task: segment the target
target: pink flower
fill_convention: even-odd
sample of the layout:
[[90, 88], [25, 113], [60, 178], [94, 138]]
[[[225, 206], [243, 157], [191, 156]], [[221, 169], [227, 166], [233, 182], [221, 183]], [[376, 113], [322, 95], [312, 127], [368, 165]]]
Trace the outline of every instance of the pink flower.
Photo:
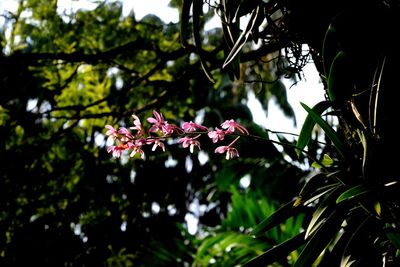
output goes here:
[[134, 147], [130, 155], [130, 157], [134, 157], [137, 153], [139, 153], [141, 158], [144, 160], [145, 158], [145, 154], [143, 150], [139, 147]]
[[186, 148], [190, 146], [190, 152], [192, 153], [194, 152], [194, 148], [197, 146], [199, 149], [200, 151], [200, 142], [196, 140], [200, 135], [196, 135], [198, 136], [192, 138], [190, 137], [185, 136], [185, 137], [179, 139], [178, 142], [181, 143], [184, 148]]
[[129, 142], [128, 145], [131, 150], [132, 148], [132, 151], [130, 155], [130, 157], [134, 157], [137, 153], [139, 153], [141, 158], [144, 159], [145, 159], [145, 154], [143, 150], [141, 148], [145, 143], [146, 145], [146, 140], [143, 138], [135, 140], [135, 143]]
[[175, 125], [166, 123], [162, 128], [162, 132], [164, 136], [170, 135], [174, 133], [174, 132], [183, 133], [183, 130], [177, 126]]
[[118, 131], [118, 133], [123, 135], [125, 136], [121, 138], [121, 141], [126, 142], [130, 140], [134, 139], [133, 135], [131, 134], [129, 130], [124, 127], [120, 127]]
[[[206, 133], [213, 143], [224, 140], [226, 134], [231, 134], [238, 130], [236, 137], [228, 146], [220, 146], [215, 149], [215, 153], [226, 153], [226, 159], [231, 159], [239, 156], [237, 149], [233, 147], [234, 143], [243, 135], [249, 135], [248, 131], [245, 127], [231, 119], [222, 123], [220, 128], [217, 127], [213, 130], [192, 121], [183, 123], [181, 128], [173, 124], [168, 123], [160, 112], [153, 110], [153, 116], [146, 119], [151, 125], [149, 131], [145, 131], [138, 116], [134, 114], [132, 116], [134, 126], [129, 128], [121, 127], [117, 130], [112, 125], [105, 125], [106, 130], [106, 135], [118, 140], [117, 145], [109, 146], [106, 151], [117, 158], [121, 156], [123, 151], [129, 151], [130, 158], [139, 153], [141, 158], [145, 160], [145, 154], [143, 150], [143, 145], [152, 145], [152, 151], [155, 151], [158, 147], [165, 152], [165, 146], [164, 142], [166, 138], [170, 138], [174, 133], [181, 137], [178, 141], [185, 148], [189, 148], [192, 154], [196, 147], [200, 150], [200, 143], [198, 139], [201, 135]], [[137, 134], [132, 134], [131, 130], [135, 130]]]
[[222, 154], [226, 152], [226, 158], [227, 160], [231, 159], [235, 157], [239, 157], [239, 153], [238, 153], [237, 149], [234, 148], [229, 145], [227, 146], [220, 146], [215, 149], [215, 153], [219, 153]]
[[118, 137], [118, 132], [113, 126], [109, 125], [105, 125], [105, 129], [106, 128], [109, 130], [106, 133], [107, 136], [112, 136], [114, 140], [115, 139]]
[[154, 132], [161, 131], [164, 136], [170, 135], [174, 133], [175, 132], [182, 132], [182, 130], [178, 127], [172, 124], [168, 124], [168, 122], [164, 120], [163, 115], [154, 110], [153, 112], [154, 118], [153, 117], [147, 118], [147, 121], [152, 124], [153, 124], [150, 129], [149, 132]]
[[199, 129], [200, 130], [202, 130], [207, 131], [208, 129], [207, 127], [197, 124], [191, 121], [189, 122], [184, 122], [182, 126], [184, 131], [189, 132], [193, 132]]
[[140, 139], [136, 139], [134, 145], [134, 146], [138, 146], [140, 147], [146, 144], [146, 142], [147, 142], [145, 138], [138, 138]]
[[155, 138], [151, 138], [146, 140], [146, 144], [150, 144], [154, 143], [152, 149], [152, 151], [155, 151], [157, 147], [160, 147], [165, 153], [165, 145], [163, 144], [161, 139]]
[[135, 130], [137, 130], [138, 131], [136, 135], [139, 136], [145, 135], [144, 134], [144, 128], [143, 130], [142, 125], [139, 118], [135, 115], [133, 113], [132, 117], [134, 121], [134, 125], [135, 125], [134, 127], [130, 127], [130, 129]]
[[110, 153], [112, 152], [113, 157], [119, 158], [121, 155], [123, 150], [127, 149], [126, 148], [122, 146], [110, 146], [107, 148], [107, 152]]
[[153, 124], [149, 131], [150, 132], [156, 132], [159, 130], [163, 131], [162, 130], [164, 126], [167, 122], [164, 119], [161, 113], [158, 113], [158, 112], [154, 110], [153, 112], [154, 118], [153, 117], [147, 118], [147, 121], [152, 124]]
[[232, 145], [237, 142], [237, 141], [240, 137], [241, 136], [237, 136], [228, 146], [220, 146], [215, 149], [214, 153], [221, 153], [221, 154], [226, 152], [226, 158], [227, 160], [231, 159], [235, 157], [239, 157], [239, 153], [238, 153], [237, 149], [233, 148]]
[[208, 132], [208, 137], [212, 139], [213, 143], [219, 142], [217, 141], [219, 140], [223, 140], [225, 136], [225, 132], [222, 130], [218, 128], [215, 128], [215, 131], [212, 131]]
[[243, 126], [236, 122], [232, 119], [231, 120], [227, 120], [223, 123], [221, 125], [222, 128], [225, 129], [226, 129], [226, 133], [231, 134], [229, 133], [233, 133], [236, 129], [237, 130], [243, 134], [248, 135], [249, 133], [247, 129]]

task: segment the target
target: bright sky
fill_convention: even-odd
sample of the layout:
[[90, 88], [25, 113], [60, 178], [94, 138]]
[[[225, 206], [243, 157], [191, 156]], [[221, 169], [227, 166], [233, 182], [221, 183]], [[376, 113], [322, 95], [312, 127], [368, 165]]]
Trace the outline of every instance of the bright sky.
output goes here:
[[[179, 18], [179, 15], [176, 9], [168, 7], [169, 0], [122, 0], [123, 4], [123, 14], [128, 15], [133, 9], [135, 12], [135, 16], [139, 19], [147, 14], [151, 13], [156, 14], [165, 22], [177, 22]], [[87, 0], [58, 0], [58, 10], [61, 14], [65, 10], [74, 12], [79, 9], [91, 9], [95, 8], [98, 4], [92, 3], [95, 1]], [[15, 11], [18, 6], [18, 0], [0, 0], [0, 14], [2, 14], [4, 10], [11, 11]], [[108, 0], [108, 2], [116, 2], [119, 0]]]

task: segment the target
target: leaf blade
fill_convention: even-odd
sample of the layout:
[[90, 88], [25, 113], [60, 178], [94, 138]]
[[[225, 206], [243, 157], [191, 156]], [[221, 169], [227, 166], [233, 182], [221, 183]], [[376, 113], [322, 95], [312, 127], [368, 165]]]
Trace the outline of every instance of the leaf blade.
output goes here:
[[294, 201], [291, 201], [286, 204], [273, 213], [273, 214], [265, 219], [259, 224], [255, 227], [251, 233], [253, 235], [258, 236], [275, 226], [276, 226], [283, 222], [287, 219], [295, 215], [294, 210], [294, 206], [293, 205]]
[[265, 252], [259, 256], [251, 260], [241, 267], [256, 267], [267, 266], [281, 259], [286, 256], [291, 252], [302, 245], [305, 241], [304, 236], [304, 232], [291, 238], [280, 244], [273, 247]]
[[311, 117], [324, 131], [327, 136], [328, 136], [335, 146], [337, 150], [340, 154], [342, 157], [344, 154], [344, 145], [333, 128], [324, 120], [323, 120], [321, 116], [315, 112], [305, 104], [301, 102], [300, 103], [303, 107], [308, 113]]
[[336, 201], [337, 204], [342, 202], [345, 201], [352, 199], [356, 197], [364, 194], [369, 192], [371, 191], [367, 188], [366, 188], [364, 184], [360, 184], [360, 185], [355, 186], [347, 190], [340, 195], [339, 196]]
[[[316, 123], [315, 121], [310, 114], [308, 114], [304, 122], [301, 130], [299, 136], [296, 146], [300, 149], [297, 150], [298, 155], [300, 154], [302, 150], [306, 147], [309, 142], [311, 137], [312, 131]], [[322, 101], [318, 103], [311, 109], [317, 114], [320, 115], [332, 105], [329, 101]]]

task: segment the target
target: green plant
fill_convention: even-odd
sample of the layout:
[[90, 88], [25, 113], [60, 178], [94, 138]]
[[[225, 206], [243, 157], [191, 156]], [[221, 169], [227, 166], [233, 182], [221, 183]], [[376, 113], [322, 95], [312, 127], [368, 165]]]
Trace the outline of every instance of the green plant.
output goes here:
[[[216, 7], [220, 15], [225, 39], [226, 50], [224, 66], [230, 73], [230, 77], [236, 77], [246, 53], [259, 52], [262, 56], [280, 50], [286, 51], [282, 60], [287, 63], [284, 70], [298, 72], [303, 68], [304, 53], [297, 46], [306, 43], [311, 47], [311, 54], [325, 86], [327, 99], [311, 108], [302, 104], [308, 115], [297, 142], [298, 155], [302, 154], [312, 138], [313, 129], [316, 124], [324, 131], [325, 143], [318, 145], [319, 150], [309, 150], [306, 155], [316, 169], [314, 175], [306, 181], [296, 200], [283, 206], [259, 224], [252, 233], [256, 238], [261, 234], [266, 234], [295, 214], [300, 209], [304, 209], [309, 216], [304, 222], [304, 232], [268, 250], [263, 254], [248, 262], [245, 266], [263, 266], [272, 264], [284, 255], [296, 250], [302, 251], [293, 266], [395, 266], [399, 264], [399, 202], [397, 197], [399, 186], [397, 159], [388, 152], [400, 150], [395, 126], [398, 115], [396, 109], [398, 80], [394, 78], [398, 72], [398, 42], [393, 36], [400, 24], [396, 18], [399, 7], [392, 1], [373, 1], [329, 4], [330, 12], [323, 13], [324, 19], [313, 13], [313, 8], [319, 5], [314, 1], [305, 2], [287, 1], [255, 1], [246, 5], [241, 1], [221, 1]], [[249, 20], [246, 27], [239, 28], [240, 18], [247, 15]], [[249, 43], [262, 39], [262, 43], [251, 51]], [[334, 126], [325, 117], [334, 116], [337, 122]]]

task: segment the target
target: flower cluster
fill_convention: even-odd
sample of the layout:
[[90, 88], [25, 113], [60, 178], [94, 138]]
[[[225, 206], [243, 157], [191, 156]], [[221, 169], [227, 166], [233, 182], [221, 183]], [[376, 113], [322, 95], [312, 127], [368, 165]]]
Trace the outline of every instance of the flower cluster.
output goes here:
[[[173, 124], [169, 124], [164, 118], [162, 114], [153, 110], [154, 117], [147, 118], [147, 122], [152, 125], [147, 131], [144, 129], [140, 120], [136, 115], [132, 115], [133, 122], [134, 126], [129, 129], [121, 126], [118, 130], [110, 125], [106, 125], [107, 130], [106, 135], [115, 140], [115, 145], [108, 146], [107, 151], [115, 157], [120, 157], [123, 151], [128, 151], [131, 157], [139, 154], [142, 159], [145, 159], [145, 154], [143, 148], [146, 145], [152, 145], [152, 152], [159, 148], [165, 152], [165, 146], [163, 142], [167, 139], [175, 136], [179, 137], [178, 142], [185, 148], [189, 148], [192, 154], [196, 149], [200, 150], [200, 144], [199, 137], [205, 133], [214, 143], [224, 140], [225, 136], [233, 134], [237, 131], [237, 136], [229, 145], [217, 147], [214, 152], [222, 154], [226, 152], [226, 159], [231, 159], [235, 157], [239, 157], [238, 151], [233, 146], [241, 135], [248, 135], [249, 133], [247, 129], [233, 120], [228, 120], [221, 124], [220, 128], [210, 129], [202, 125], [192, 122], [184, 122], [181, 128]], [[130, 130], [134, 131], [133, 134]]]

